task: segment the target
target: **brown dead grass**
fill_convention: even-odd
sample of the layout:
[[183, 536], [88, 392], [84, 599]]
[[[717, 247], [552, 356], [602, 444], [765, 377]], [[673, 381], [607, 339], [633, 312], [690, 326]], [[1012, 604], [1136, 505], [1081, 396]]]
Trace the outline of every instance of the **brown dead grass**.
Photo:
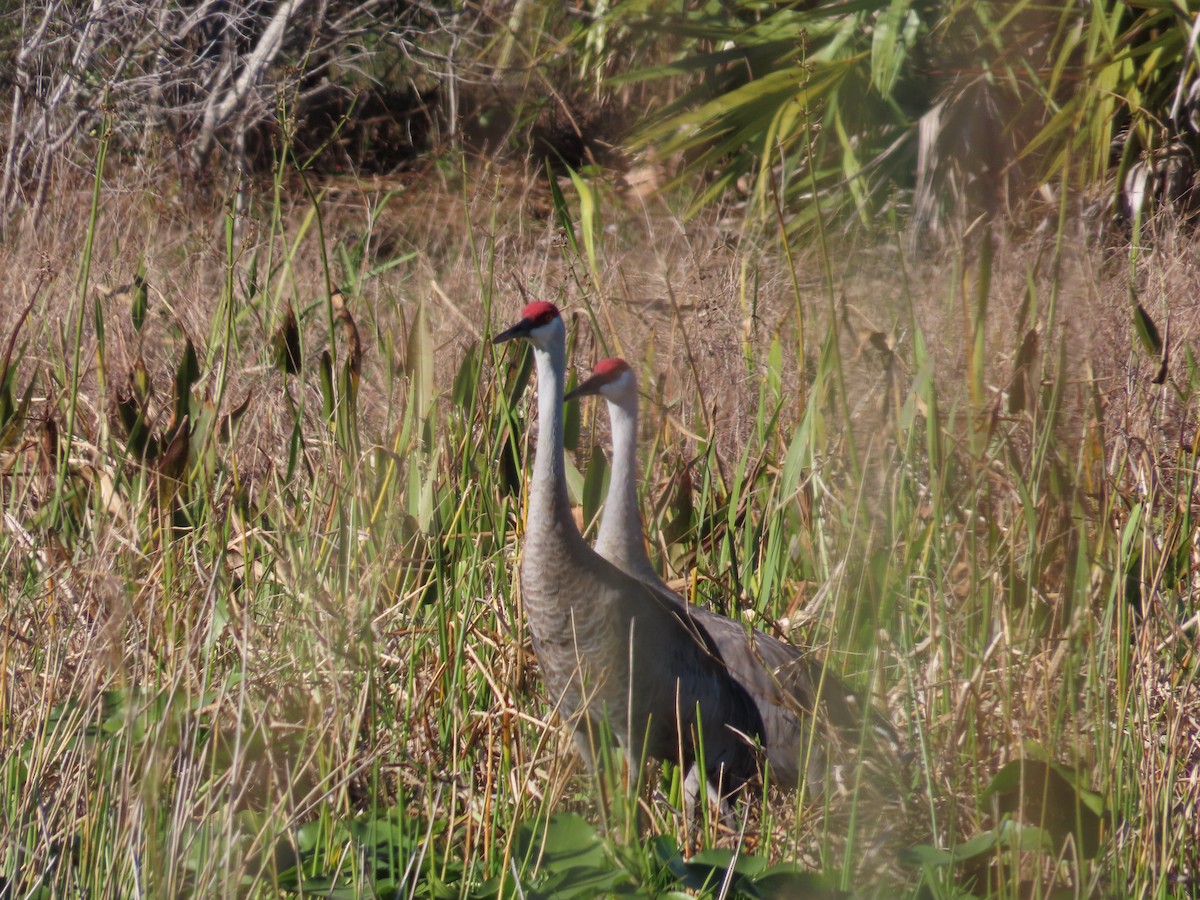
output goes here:
[[[573, 364], [616, 353], [644, 363], [649, 416], [684, 459], [693, 455], [695, 434], [715, 432], [722, 457], [733, 460], [747, 439], [757, 401], [758, 379], [746, 371], [745, 350], [761, 359], [776, 333], [788, 348], [797, 340], [792, 280], [768, 240], [740, 230], [732, 211], [685, 223], [654, 199], [631, 207], [612, 194], [600, 284], [566, 262], [545, 187], [511, 169], [473, 164], [466, 173], [395, 183], [338, 181], [322, 185], [326, 243], [359, 241], [369, 230], [371, 260], [414, 251], [414, 259], [368, 284], [352, 302], [366, 349], [361, 406], [364, 440], [388, 444], [389, 411], [404, 401], [386, 373], [406, 365], [401, 335], [423, 301], [433, 328], [439, 385], [449, 386], [465, 348], [514, 318], [522, 302], [516, 284], [563, 307], [579, 328]], [[931, 258], [907, 259], [896, 247], [845, 241], [832, 254], [832, 298], [815, 248], [799, 248], [798, 287], [807, 316], [809, 354], [836, 314], [849, 324], [841, 340], [856, 440], [881, 492], [894, 459], [889, 429], [895, 396], [904, 397], [913, 373], [898, 364], [894, 384], [887, 379], [876, 331], [899, 360], [911, 359], [914, 322], [928, 340], [944, 415], [954, 414], [964, 447], [971, 427], [1009, 428], [1016, 466], [1030, 451], [1028, 422], [1006, 405], [1025, 331], [1037, 328], [1039, 353], [1029, 376], [1035, 386], [1061, 351], [1070, 377], [1060, 428], [1068, 470], [1082, 457], [1093, 480], [1077, 486], [1084, 511], [1105, 509], [1104, 497], [1152, 498], [1164, 508], [1197, 502], [1179, 494], [1181, 449], [1196, 442], [1198, 411], [1150, 379], [1157, 366], [1131, 340], [1127, 254], [1109, 237], [1069, 234], [1059, 271], [1052, 270], [1053, 234], [997, 237], [988, 310], [986, 388], [991, 424], [971, 419], [968, 357], [974, 312], [978, 242]], [[95, 434], [106, 417], [106, 399], [99, 394], [91, 306], [96, 284], [122, 285], [144, 261], [151, 290], [151, 326], [140, 341], [116, 310], [109, 309], [107, 381], [119, 384], [139, 346], [160, 396], [167, 396], [180, 342], [190, 337], [203, 357], [225, 274], [221, 206], [110, 179], [100, 215], [91, 286], [84, 297], [82, 432]], [[888, 694], [897, 718], [921, 717], [947, 766], [930, 777], [943, 793], [933, 802], [947, 810], [963, 785], [980, 784], [1027, 740], [1047, 734], [1065, 671], [1059, 642], [1028, 648], [998, 641], [993, 655], [982, 661], [936, 653], [891, 663], [900, 674]], [[92, 695], [116, 657], [129, 657], [114, 637], [127, 610], [151, 601], [106, 578], [102, 566], [67, 573], [49, 556], [45, 570], [57, 572], [41, 621], [6, 622], [4, 713], [17, 740], [35, 727], [35, 715], [67, 695]], [[0, 310], [0, 335], [7, 335], [40, 277], [51, 279], [20, 337], [22, 380], [41, 372], [33, 417], [62, 416], [64, 387], [50, 375], [54, 359], [70, 359], [70, 337], [82, 302], [75, 278], [86, 226], [87, 191], [62, 190], [38, 229], [18, 235], [0, 250], [8, 301]], [[238, 322], [244, 355], [225, 402], [231, 407], [252, 395], [252, 425], [244, 431], [244, 469], [250, 482], [277, 477], [289, 425], [278, 376], [270, 367], [270, 336], [288, 299], [300, 313], [308, 355], [325, 344], [318, 306], [326, 282], [311, 235], [289, 287]], [[1173, 778], [1174, 827], [1186, 830], [1200, 847], [1197, 817], [1200, 699], [1194, 683], [1181, 684], [1153, 649], [1171, 641], [1184, 656], [1195, 652], [1195, 629], [1183, 635], [1152, 613], [1145, 620], [1134, 665], [1147, 714], [1137, 722], [1147, 747], [1146, 796], [1156, 781]], [[1185, 379], [1184, 352], [1200, 335], [1200, 273], [1192, 231], [1166, 227], [1132, 275], [1141, 303], [1171, 340], [1170, 379]], [[20, 660], [34, 646], [64, 657], [61, 685], [25, 683]], [[1146, 825], [1122, 823], [1120, 840], [1155, 845], [1164, 810], [1146, 809]], [[286, 699], [282, 690], [278, 721], [301, 729], [318, 712], [311, 699]], [[1048, 559], [1035, 593], [1051, 604], [1063, 585], [1062, 559]], [[972, 583], [949, 579], [940, 626], [949, 628]], [[1007, 476], [999, 470], [989, 496], [993, 516], [1015, 501]], [[958, 771], [957, 744], [968, 731], [978, 736], [972, 774]], [[785, 381], [799, 401], [803, 374], [794, 353], [785, 353]], [[265, 225], [253, 218], [241, 223], [244, 263]], [[1055, 639], [1068, 641], [1085, 609], [1062, 613]], [[296, 191], [284, 216], [292, 233], [309, 208]], [[1195, 574], [1183, 595], [1172, 595], [1187, 617], [1197, 612]], [[955, 696], [950, 717], [934, 717], [935, 695], [948, 690]], [[493, 323], [484, 322], [482, 287], [494, 292]], [[314, 628], [327, 627], [337, 611], [315, 610]], [[1038, 306], [1017, 324], [1032, 283]], [[391, 189], [397, 191], [372, 227], [371, 213]], [[1122, 528], [1125, 506], [1117, 502], [1114, 522], [1090, 526]], [[161, 663], [147, 648], [140, 654], [146, 673]], [[1045, 309], [1057, 290], [1057, 316], [1051, 328]], [[409, 747], [405, 754], [419, 760], [430, 748]], [[664, 484], [669, 473], [652, 470], [647, 476]], [[351, 756], [353, 736], [339, 737]], [[310, 383], [308, 405], [320, 408]]]

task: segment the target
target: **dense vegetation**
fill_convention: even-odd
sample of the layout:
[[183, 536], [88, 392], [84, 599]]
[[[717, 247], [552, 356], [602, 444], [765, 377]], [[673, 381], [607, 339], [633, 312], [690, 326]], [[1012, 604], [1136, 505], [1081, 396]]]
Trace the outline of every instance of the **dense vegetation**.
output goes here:
[[[0, 311], [0, 897], [116, 896], [798, 896], [1192, 896], [1200, 863], [1200, 691], [1196, 684], [1197, 281], [1191, 217], [1199, 18], [1174, 3], [762, 2], [604, 5], [299, 4], [276, 46], [265, 39], [276, 16], [258, 3], [221, 7], [238, 29], [214, 57], [188, 23], [199, 5], [162, 3], [152, 36], [132, 5], [40, 2], [10, 8], [3, 248], [8, 302]], [[830, 665], [892, 715], [911, 754], [909, 789], [886, 800], [855, 770], [814, 803], [782, 795], [739, 807], [737, 828], [681, 821], [679, 773], [665, 766], [630, 784], [599, 784], [580, 769], [543, 696], [514, 587], [533, 428], [528, 355], [488, 345], [530, 293], [567, 310], [574, 364], [618, 352], [635, 362], [644, 383], [644, 507], [655, 560], [696, 600], [827, 653]], [[584, 524], [593, 522], [606, 481], [604, 417], [589, 405], [568, 410], [571, 487]], [[198, 127], [268, 47], [246, 115]], [[162, 104], [169, 62], [213, 94]]]

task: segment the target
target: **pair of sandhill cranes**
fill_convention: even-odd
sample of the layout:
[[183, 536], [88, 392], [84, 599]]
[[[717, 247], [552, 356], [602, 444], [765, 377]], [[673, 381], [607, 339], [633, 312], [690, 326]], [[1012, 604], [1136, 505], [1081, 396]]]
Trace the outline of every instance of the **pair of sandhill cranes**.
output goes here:
[[770, 782], [791, 790], [803, 784], [819, 791], [827, 760], [813, 724], [819, 721], [855, 741], [869, 731], [881, 732], [890, 743], [895, 735], [883, 714], [862, 707], [848, 689], [807, 651], [687, 602], [662, 582], [647, 556], [637, 498], [637, 385], [633, 371], [621, 360], [604, 360], [570, 396], [602, 395], [608, 402], [614, 448], [609, 492], [594, 550], [585, 543], [572, 515], [564, 469], [563, 414], [567, 332], [558, 308], [549, 302], [527, 304], [518, 323], [493, 338], [494, 344], [521, 338], [532, 344], [537, 369], [539, 430], [529, 495], [520, 579], [523, 601], [536, 655], [551, 699], [562, 717], [573, 724], [576, 744], [588, 765], [593, 765], [594, 732], [604, 722], [632, 761], [646, 755], [678, 763], [686, 773], [683, 799], [691, 806], [705, 785], [710, 795], [722, 800], [747, 786], [755, 786], [765, 760]]

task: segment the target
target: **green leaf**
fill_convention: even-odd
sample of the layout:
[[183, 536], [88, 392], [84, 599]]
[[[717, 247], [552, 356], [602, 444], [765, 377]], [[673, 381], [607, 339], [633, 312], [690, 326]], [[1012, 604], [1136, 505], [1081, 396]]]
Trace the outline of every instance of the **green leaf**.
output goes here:
[[422, 301], [418, 303], [415, 317], [409, 332], [407, 350], [407, 368], [410, 379], [410, 409], [419, 423], [424, 423], [427, 419], [436, 391], [434, 372], [435, 350], [429, 324], [426, 304]]
[[[566, 451], [573, 452], [578, 449], [582, 425], [581, 403], [575, 402], [564, 404], [563, 444]], [[577, 381], [576, 371], [571, 370], [565, 387], [567, 391], [573, 389]]]
[[990, 831], [979, 834], [951, 850], [945, 850], [928, 845], [919, 845], [902, 850], [899, 855], [902, 861], [914, 865], [942, 867], [951, 865], [980, 856], [992, 850], [998, 844], [998, 833]]
[[572, 504], [581, 504], [582, 500], [584, 481], [583, 476], [570, 458], [565, 461], [565, 474], [568, 490], [568, 498]]
[[656, 835], [649, 843], [648, 847], [651, 856], [664, 866], [668, 866], [677, 861], [682, 862], [683, 858], [677, 843], [671, 835]]
[[500, 442], [501, 448], [499, 455], [500, 473], [500, 483], [503, 490], [510, 494], [518, 494], [520, 490], [522, 469], [521, 460], [521, 442], [515, 427], [507, 427]]
[[259, 277], [260, 256], [262, 252], [261, 248], [256, 248], [251, 256], [246, 272], [245, 281], [243, 289], [247, 299], [254, 298], [258, 293], [260, 288]]
[[1134, 301], [1134, 326], [1135, 332], [1147, 353], [1156, 356], [1161, 356], [1163, 351], [1163, 342], [1157, 327], [1140, 302]]
[[1049, 853], [1058, 853], [1051, 834], [1042, 828], [1008, 820], [1000, 824], [998, 843], [1005, 848], [1020, 853], [1040, 852]]
[[1018, 852], [1053, 851], [1053, 843], [1049, 834], [1042, 829], [1010, 820], [1006, 820], [996, 829], [979, 834], [949, 850], [944, 850], [928, 845], [920, 845], [904, 849], [899, 853], [901, 861], [913, 865], [940, 867], [955, 865], [983, 856], [998, 848], [1011, 849]]
[[505, 391], [509, 409], [515, 409], [531, 378], [534, 367], [534, 357], [531, 348], [526, 340], [510, 343], [517, 358], [516, 365], [510, 368], [506, 380]]
[[580, 225], [588, 264], [593, 277], [598, 281], [597, 237], [601, 229], [596, 196], [589, 183], [573, 169], [567, 166], [567, 171], [579, 197], [580, 209]]
[[689, 860], [689, 864], [705, 866], [727, 870], [731, 865], [739, 873], [753, 875], [765, 870], [767, 863], [762, 858], [746, 854], [736, 854], [730, 850], [719, 848], [709, 848], [698, 852]]
[[610, 895], [613, 890], [624, 884], [629, 884], [631, 880], [628, 872], [607, 865], [592, 867], [570, 867], [560, 869], [554, 866], [552, 872], [539, 887], [537, 894], [541, 896], [552, 897], [556, 900], [570, 900], [570, 898], [592, 898], [604, 895]]
[[15, 375], [15, 368], [9, 373], [5, 373], [6, 377], [0, 383], [0, 427], [8, 425], [13, 416], [14, 408], [15, 407], [12, 389], [12, 380]]
[[570, 860], [575, 864], [598, 863], [607, 859], [602, 840], [591, 825], [579, 815], [572, 813], [556, 813], [546, 823], [536, 822], [523, 824], [518, 831], [514, 846], [517, 857], [530, 857], [535, 854], [543, 861]]
[[725, 882], [731, 867], [733, 871], [732, 886], [736, 891], [753, 896], [761, 896], [753, 887], [753, 878], [766, 870], [767, 862], [761, 858], [749, 855], [740, 855], [726, 849], [712, 848], [701, 851], [686, 861], [678, 857], [668, 860], [668, 867], [677, 880], [686, 887], [696, 890], [711, 889]]
[[301, 337], [297, 320], [293, 306], [289, 301], [285, 307], [283, 320], [272, 337], [272, 350], [274, 366], [286, 374], [298, 374], [302, 367]]
[[573, 255], [578, 255], [579, 247], [569, 206], [558, 184], [557, 179], [550, 167], [550, 159], [546, 160], [546, 172], [553, 205], [561, 228], [565, 234], [569, 249]]
[[554, 814], [544, 825], [539, 822], [522, 824], [514, 843], [514, 857], [537, 865], [537, 876], [531, 883], [533, 896], [561, 898], [594, 897], [609, 893], [631, 881], [629, 874], [619, 866], [603, 841], [585, 820], [573, 813]]
[[[334, 388], [334, 378], [332, 358], [328, 350], [323, 350], [319, 359], [319, 369], [320, 389], [322, 398], [323, 410], [327, 420], [333, 421], [336, 411], [336, 398]], [[298, 415], [297, 425], [301, 422]]]
[[605, 497], [609, 482], [610, 468], [607, 459], [600, 445], [594, 445], [591, 452], [589, 464], [584, 479], [582, 490], [583, 521], [586, 528], [596, 520]]
[[141, 332], [146, 318], [148, 307], [148, 286], [145, 279], [144, 271], [140, 270], [133, 276], [131, 303], [131, 319], [136, 331]]
[[103, 311], [99, 295], [93, 298], [94, 327], [95, 326], [97, 346], [97, 354], [102, 366], [105, 354], [106, 338]]
[[7, 384], [0, 386], [0, 448], [8, 447], [15, 442], [28, 421], [30, 409], [37, 381], [36, 373], [31, 379], [14, 410], [12, 405], [13, 399]]
[[374, 278], [402, 264], [412, 260], [418, 256], [418, 251], [412, 251], [400, 255], [380, 263], [369, 269], [362, 278], [364, 282]]
[[872, 38], [871, 59], [871, 83], [883, 97], [890, 97], [900, 74], [907, 61], [909, 48], [919, 32], [920, 20], [912, 9], [912, 0], [892, 0], [888, 8], [877, 20]]
[[465, 412], [469, 411], [473, 407], [474, 399], [478, 388], [481, 362], [481, 358], [476, 344], [472, 343], [468, 347], [460, 364], [453, 383], [451, 394], [452, 402]]
[[785, 900], [803, 900], [808, 897], [817, 900], [835, 900], [852, 896], [849, 892], [839, 890], [829, 878], [818, 873], [801, 871], [795, 865], [778, 865], [766, 870], [753, 879], [753, 884], [758, 895], [769, 900]]
[[1051, 836], [1055, 846], [1061, 847], [1068, 836], [1073, 836], [1082, 854], [1089, 858], [1098, 853], [1101, 837], [1103, 802], [1099, 795], [1079, 785], [1079, 775], [1056, 764], [1039, 759], [1024, 758], [1007, 763], [991, 781], [983, 793], [982, 800], [992, 799], [999, 813], [1012, 815], [1041, 829]]
[[174, 422], [180, 423], [190, 414], [191, 388], [200, 378], [199, 364], [194, 345], [189, 336], [186, 340], [184, 352], [177, 367], [175, 383], [175, 397]]

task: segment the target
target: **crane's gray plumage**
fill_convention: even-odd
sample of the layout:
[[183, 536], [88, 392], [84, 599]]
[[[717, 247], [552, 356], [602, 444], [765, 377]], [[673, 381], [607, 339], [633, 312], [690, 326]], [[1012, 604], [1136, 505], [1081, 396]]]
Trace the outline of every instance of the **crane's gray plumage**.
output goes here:
[[563, 383], [565, 375], [565, 329], [557, 309], [550, 303], [529, 303], [519, 323], [493, 339], [497, 343], [522, 337], [532, 344], [537, 366], [539, 431], [529, 494], [520, 578], [523, 603], [536, 654], [551, 700], [567, 720], [575, 719], [576, 741], [590, 763], [591, 757], [583, 715], [594, 724], [605, 720], [633, 760], [643, 752], [659, 759], [676, 761], [689, 772], [692, 787], [697, 787], [692, 770], [702, 733], [705, 771], [709, 785], [735, 789], [752, 780], [758, 772], [758, 745], [764, 734], [761, 715], [742, 684], [731, 677], [712, 636], [685, 608], [668, 601], [653, 587], [625, 573], [587, 547], [575, 524], [567, 497], [563, 441]]
[[[613, 455], [609, 489], [594, 550], [603, 557], [645, 583], [707, 632], [723, 662], [754, 703], [764, 725], [763, 751], [770, 765], [771, 781], [785, 787], [797, 787], [803, 779], [815, 791], [821, 784], [824, 754], [811, 732], [814, 713], [825, 717], [829, 725], [856, 744], [862, 729], [865, 712], [856, 695], [811, 652], [687, 602], [664, 583], [648, 558], [637, 496], [637, 441], [638, 395], [636, 375], [624, 360], [610, 359], [597, 363], [592, 376], [567, 396], [600, 395], [607, 401], [613, 440]], [[871, 727], [889, 744], [896, 745], [896, 734], [885, 717], [871, 709]]]

